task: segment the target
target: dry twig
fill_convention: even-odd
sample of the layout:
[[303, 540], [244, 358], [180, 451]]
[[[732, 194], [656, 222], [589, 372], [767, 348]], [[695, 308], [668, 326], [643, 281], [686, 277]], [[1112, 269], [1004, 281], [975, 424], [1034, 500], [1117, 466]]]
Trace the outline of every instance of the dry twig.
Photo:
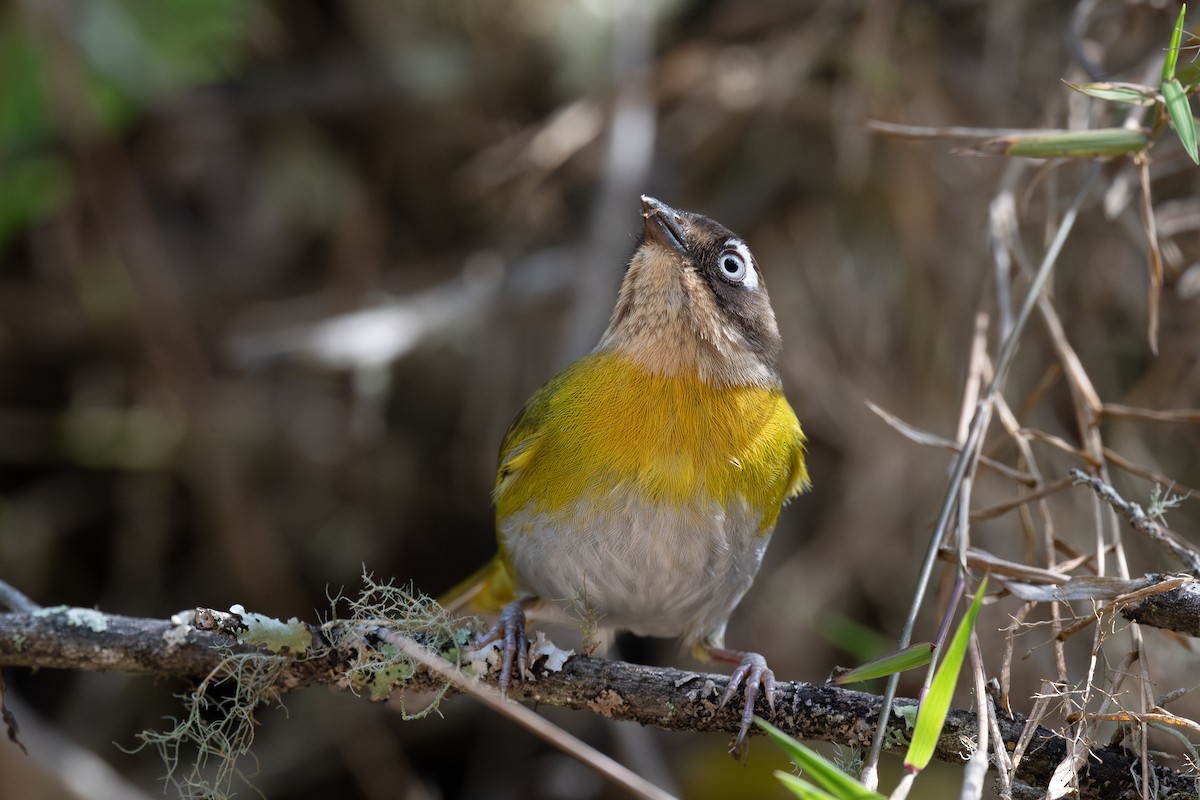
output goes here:
[[1070, 474], [1076, 482], [1088, 484], [1099, 496], [1122, 514], [1133, 528], [1167, 551], [1184, 564], [1193, 575], [1200, 576], [1200, 553], [1168, 535], [1165, 529], [1153, 519], [1137, 504], [1126, 500], [1109, 484], [1097, 477], [1088, 475], [1077, 469], [1071, 469]]

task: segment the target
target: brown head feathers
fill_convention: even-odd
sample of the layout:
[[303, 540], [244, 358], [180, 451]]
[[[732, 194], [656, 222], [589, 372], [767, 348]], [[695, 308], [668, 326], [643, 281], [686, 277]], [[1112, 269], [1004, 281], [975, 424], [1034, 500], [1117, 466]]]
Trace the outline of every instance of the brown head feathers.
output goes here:
[[707, 383], [718, 385], [779, 385], [777, 366], [781, 345], [776, 321], [758, 265], [742, 239], [709, 217], [673, 209], [652, 197], [642, 195], [643, 237], [631, 260], [608, 328], [596, 350], [623, 352], [654, 374], [695, 375]]

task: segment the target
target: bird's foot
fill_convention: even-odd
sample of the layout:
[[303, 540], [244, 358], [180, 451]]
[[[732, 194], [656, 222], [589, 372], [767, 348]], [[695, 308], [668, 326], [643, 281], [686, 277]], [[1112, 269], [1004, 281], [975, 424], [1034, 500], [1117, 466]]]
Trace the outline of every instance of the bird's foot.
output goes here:
[[738, 688], [744, 683], [744, 705], [739, 732], [732, 741], [729, 750], [731, 754], [740, 759], [745, 755], [745, 741], [754, 717], [754, 709], [761, 690], [773, 716], [775, 709], [775, 698], [776, 680], [773, 672], [768, 666], [764, 657], [758, 653], [726, 650], [718, 648], [711, 648], [708, 653], [713, 659], [737, 665], [730, 677], [727, 688], [720, 703], [723, 708], [738, 692]]
[[524, 680], [527, 672], [529, 653], [529, 643], [526, 632], [525, 600], [516, 600], [506, 605], [502, 610], [498, 621], [486, 632], [476, 639], [475, 644], [477, 648], [499, 642], [503, 645], [501, 649], [501, 668], [498, 685], [501, 695], [505, 697], [512, 683], [514, 666], [518, 680]]

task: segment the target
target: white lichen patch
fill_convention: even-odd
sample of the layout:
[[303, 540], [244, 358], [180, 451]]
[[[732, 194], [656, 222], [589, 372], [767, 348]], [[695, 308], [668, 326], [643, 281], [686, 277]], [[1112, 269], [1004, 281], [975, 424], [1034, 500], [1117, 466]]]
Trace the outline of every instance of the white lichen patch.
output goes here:
[[189, 610], [178, 612], [172, 615], [169, 620], [172, 625], [162, 636], [169, 649], [173, 649], [182, 645], [186, 642], [186, 637], [191, 630], [195, 614], [194, 610]]
[[503, 643], [499, 641], [494, 641], [485, 644], [475, 649], [461, 651], [461, 661], [463, 667], [479, 675], [484, 675], [497, 668], [501, 660]]
[[[546, 637], [543, 631], [538, 630], [535, 640], [529, 646], [529, 666], [536, 664], [539, 660], [543, 661], [543, 669], [552, 672], [561, 671], [566, 661], [575, 654], [575, 650], [563, 650]], [[461, 652], [462, 666], [480, 675], [488, 673], [499, 668], [501, 664], [504, 644], [501, 639], [487, 643], [476, 649], [466, 650]], [[527, 669], [525, 679], [532, 679], [533, 675]]]
[[69, 608], [66, 612], [66, 617], [69, 624], [78, 627], [84, 627], [95, 632], [107, 631], [108, 623], [106, 616], [96, 609], [77, 608]]
[[108, 629], [108, 621], [106, 616], [101, 612], [97, 610], [60, 605], [51, 607], [46, 607], [34, 612], [34, 616], [46, 617], [60, 614], [64, 615], [68, 624], [77, 627], [84, 627], [94, 632], [102, 632]]
[[530, 662], [535, 664], [538, 659], [544, 659], [543, 667], [548, 671], [553, 672], [561, 671], [566, 661], [575, 654], [575, 650], [563, 650], [546, 638], [544, 632], [539, 630], [536, 637], [530, 648]]
[[312, 636], [306, 625], [294, 617], [285, 622], [265, 615], [246, 611], [239, 603], [230, 607], [230, 613], [238, 615], [247, 627], [238, 636], [238, 642], [263, 647], [274, 653], [278, 653], [286, 648], [292, 652], [297, 653], [306, 651], [312, 645]]

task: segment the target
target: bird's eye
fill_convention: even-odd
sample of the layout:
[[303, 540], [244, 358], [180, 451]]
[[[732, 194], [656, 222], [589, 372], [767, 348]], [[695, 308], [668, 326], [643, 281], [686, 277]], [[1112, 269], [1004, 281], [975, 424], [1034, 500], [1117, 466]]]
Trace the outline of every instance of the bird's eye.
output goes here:
[[734, 251], [726, 251], [719, 256], [719, 267], [722, 278], [732, 283], [740, 283], [746, 278], [747, 272], [747, 265], [745, 259], [738, 253]]

